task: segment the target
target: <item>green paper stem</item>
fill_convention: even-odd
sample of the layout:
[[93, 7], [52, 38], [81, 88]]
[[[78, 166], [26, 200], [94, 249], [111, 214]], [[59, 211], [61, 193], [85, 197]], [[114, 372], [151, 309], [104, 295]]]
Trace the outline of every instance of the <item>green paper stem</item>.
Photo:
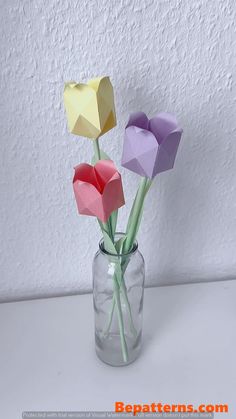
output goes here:
[[130, 305], [127, 294], [127, 290], [126, 287], [123, 286], [124, 284], [124, 282], [122, 282], [122, 287], [121, 286], [122, 296], [128, 309], [129, 315], [130, 324], [130, 328], [131, 332], [136, 339], [137, 336], [137, 331], [134, 324], [132, 314]]
[[132, 248], [137, 235], [138, 230], [140, 222], [140, 217], [142, 214], [143, 207], [144, 201], [146, 194], [149, 189], [150, 180], [147, 178], [142, 178], [136, 196], [131, 212], [129, 217], [126, 234], [127, 236], [126, 240], [123, 247], [123, 251], [126, 253], [130, 251]]
[[111, 229], [113, 238], [113, 243], [114, 241], [114, 239], [116, 230], [118, 215], [118, 209], [114, 211], [113, 211], [109, 218], [110, 222]]
[[109, 234], [110, 237], [113, 243], [114, 243], [114, 238], [111, 222], [111, 216], [110, 216], [107, 221], [108, 228]]
[[120, 299], [120, 291], [119, 287], [118, 282], [115, 275], [113, 277], [114, 292], [116, 307], [117, 311], [118, 321], [120, 333], [121, 346], [122, 350], [123, 361], [126, 362], [128, 361], [128, 351], [126, 341], [125, 339], [124, 326], [122, 311]]
[[[117, 272], [113, 274], [118, 276], [116, 277], [119, 278], [118, 283], [118, 284], [120, 288], [122, 297], [127, 308], [129, 313], [130, 329], [131, 331], [135, 337], [137, 336], [137, 332], [133, 321], [131, 308], [127, 294], [127, 290], [125, 285], [124, 276], [125, 271], [129, 263], [129, 259], [126, 259], [125, 263], [123, 265], [121, 262], [121, 266], [120, 279], [119, 277], [119, 273], [120, 269], [116, 269]], [[104, 335], [107, 335], [109, 333], [114, 313], [114, 309], [116, 304], [116, 299], [115, 301], [114, 293], [113, 295], [112, 304], [109, 316], [108, 323], [108, 324], [104, 332]]]
[[116, 302], [115, 301], [115, 296], [113, 292], [112, 304], [111, 309], [111, 311], [110, 312], [107, 326], [104, 332], [104, 336], [108, 335], [111, 327], [114, 311]]
[[[143, 211], [143, 207], [145, 198], [152, 184], [152, 180], [147, 178], [142, 178], [132, 207], [127, 226], [126, 233], [127, 237], [123, 244], [123, 252], [125, 253], [129, 252], [132, 248], [139, 229], [140, 224]], [[125, 271], [128, 265], [129, 261], [125, 265], [127, 266], [121, 266], [122, 276], [119, 286], [120, 285], [121, 290], [123, 299], [128, 309], [130, 317], [130, 327], [133, 334], [137, 334], [135, 327], [133, 322], [131, 309], [127, 295], [125, 284], [123, 277]], [[111, 326], [116, 301], [113, 297], [112, 306], [109, 317], [108, 325], [106, 329], [106, 333], [108, 333]]]
[[[120, 299], [121, 274], [121, 267], [119, 261], [116, 265], [115, 271], [113, 275], [113, 289], [114, 287], [113, 297], [115, 301], [114, 309], [116, 306], [118, 321], [120, 338], [122, 351], [123, 361], [127, 363], [128, 357], [128, 351], [125, 336], [123, 316], [121, 304]], [[109, 253], [116, 254], [116, 249], [112, 240], [111, 236], [112, 232], [109, 223], [102, 223], [99, 219], [98, 221], [100, 226], [104, 237], [104, 242], [105, 250]], [[114, 311], [113, 309], [109, 323], [109, 329], [111, 324]], [[128, 298], [126, 294], [127, 300], [128, 302]]]
[[100, 160], [101, 160], [101, 154], [100, 149], [99, 142], [98, 138], [97, 138], [93, 140], [94, 151], [95, 157], [95, 163]]
[[[104, 334], [109, 333], [115, 309], [116, 307], [118, 320], [121, 344], [123, 358], [124, 362], [128, 362], [128, 351], [125, 336], [123, 315], [120, 298], [120, 291], [124, 301], [124, 302], [128, 310], [130, 321], [130, 329], [135, 336], [137, 333], [133, 322], [131, 309], [124, 280], [124, 273], [129, 262], [129, 261], [119, 263], [119, 269], [116, 269], [113, 278], [113, 284], [114, 292], [112, 301], [112, 305], [107, 328]], [[126, 238], [123, 244], [123, 252], [125, 253], [129, 252], [132, 248], [137, 235], [142, 215], [144, 202], [145, 197], [151, 185], [151, 180], [147, 178], [142, 178], [136, 196], [130, 215], [126, 231]], [[104, 244], [108, 238], [109, 247], [114, 247], [115, 251], [114, 242], [115, 229], [117, 218], [117, 214], [113, 214], [114, 220], [111, 215], [105, 224], [98, 220], [98, 221], [104, 236]], [[101, 159], [101, 154], [98, 139], [94, 139], [94, 143], [95, 163]], [[109, 249], [105, 249], [109, 252]]]

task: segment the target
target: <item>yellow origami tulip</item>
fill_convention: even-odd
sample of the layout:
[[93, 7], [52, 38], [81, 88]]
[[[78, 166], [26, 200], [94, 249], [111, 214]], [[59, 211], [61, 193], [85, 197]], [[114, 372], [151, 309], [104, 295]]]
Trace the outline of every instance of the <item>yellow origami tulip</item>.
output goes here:
[[73, 134], [90, 138], [95, 139], [99, 137], [111, 129], [116, 125], [116, 118], [114, 100], [113, 88], [108, 76], [94, 79], [88, 81], [87, 84], [78, 84], [75, 82], [69, 82], [65, 84], [64, 93], [64, 102], [67, 116], [69, 131]]

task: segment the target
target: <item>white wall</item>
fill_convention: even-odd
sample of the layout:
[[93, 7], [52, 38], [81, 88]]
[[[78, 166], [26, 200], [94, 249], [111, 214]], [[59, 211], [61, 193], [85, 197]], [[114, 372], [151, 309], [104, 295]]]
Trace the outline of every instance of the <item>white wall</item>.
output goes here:
[[[74, 165], [91, 159], [92, 147], [90, 141], [72, 136], [67, 131], [62, 99], [63, 83], [67, 80], [85, 81], [93, 76], [110, 75], [114, 85], [118, 122], [118, 126], [101, 139], [102, 148], [120, 165], [124, 126], [131, 111], [144, 110], [151, 116], [157, 111], [166, 110], [177, 114], [185, 131], [174, 170], [159, 176], [148, 198], [142, 226], [139, 236], [140, 248], [146, 259], [147, 285], [154, 285], [236, 277], [236, 155], [235, 78], [236, 74], [235, 39], [236, 8], [233, 0], [190, 1], [186, 0], [153, 1], [103, 0], [98, 1], [52, 0], [48, 1], [14, 0], [7, 2], [2, 0], [0, 12], [1, 48], [1, 75], [0, 120], [1, 140], [0, 189], [1, 193], [0, 299], [6, 299], [89, 291], [91, 287], [91, 263], [100, 235], [95, 219], [77, 215], [71, 183]], [[120, 230], [124, 227], [138, 181], [136, 175], [122, 169], [127, 205], [120, 213]]]

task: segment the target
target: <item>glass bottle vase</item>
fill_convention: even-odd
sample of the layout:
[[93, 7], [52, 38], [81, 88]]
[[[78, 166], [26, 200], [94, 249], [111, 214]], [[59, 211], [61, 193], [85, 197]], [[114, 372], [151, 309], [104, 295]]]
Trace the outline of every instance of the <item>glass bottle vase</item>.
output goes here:
[[[93, 295], [95, 319], [95, 343], [97, 356], [104, 362], [113, 366], [122, 366], [127, 365], [132, 362], [139, 356], [141, 348], [143, 297], [145, 273], [144, 259], [138, 249], [138, 244], [136, 241], [131, 251], [125, 254], [111, 254], [105, 250], [103, 239], [99, 244], [99, 249], [94, 258], [93, 265]], [[115, 242], [122, 238], [124, 234], [118, 232], [115, 236]]]

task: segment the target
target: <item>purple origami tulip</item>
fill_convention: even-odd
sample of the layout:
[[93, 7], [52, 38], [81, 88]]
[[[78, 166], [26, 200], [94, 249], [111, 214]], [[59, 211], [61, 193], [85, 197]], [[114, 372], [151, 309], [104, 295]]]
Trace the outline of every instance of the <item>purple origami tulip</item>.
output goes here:
[[183, 130], [179, 128], [175, 116], [164, 112], [157, 114], [156, 116], [149, 120], [145, 113], [141, 112], [137, 112], [130, 115], [128, 123], [125, 130], [125, 134], [122, 158], [122, 166], [144, 177], [153, 178], [159, 173], [173, 168], [175, 159]]

